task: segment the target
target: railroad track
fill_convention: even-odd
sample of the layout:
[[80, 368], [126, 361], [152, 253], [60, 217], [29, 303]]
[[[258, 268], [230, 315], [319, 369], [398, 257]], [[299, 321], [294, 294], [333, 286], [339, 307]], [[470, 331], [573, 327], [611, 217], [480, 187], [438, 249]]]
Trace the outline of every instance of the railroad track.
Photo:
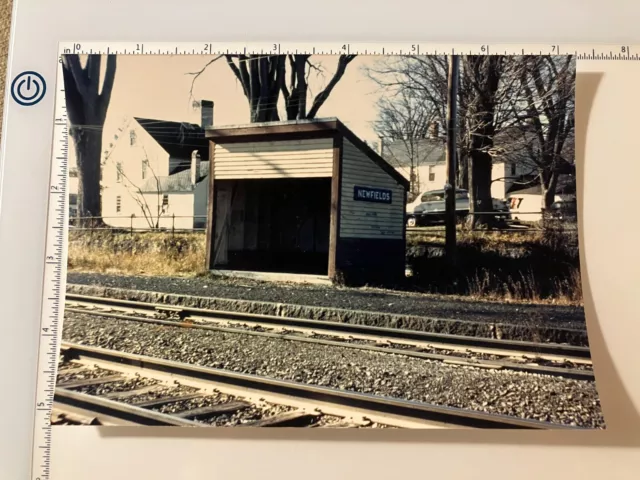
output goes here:
[[88, 296], [67, 294], [65, 312], [93, 315], [105, 319], [113, 319], [187, 328], [219, 331], [249, 335], [263, 336], [295, 341], [390, 353], [459, 365], [491, 369], [506, 369], [528, 373], [559, 376], [583, 380], [595, 380], [587, 348], [574, 346], [491, 339], [338, 323], [294, 318], [232, 312], [226, 312]]
[[354, 392], [187, 364], [100, 348], [68, 343], [63, 343], [61, 350], [62, 357], [55, 394], [51, 423], [58, 424], [211, 426], [228, 425], [262, 427], [283, 427], [287, 426], [353, 428], [449, 428], [454, 427], [520, 429], [573, 429], [578, 428], [543, 422]]

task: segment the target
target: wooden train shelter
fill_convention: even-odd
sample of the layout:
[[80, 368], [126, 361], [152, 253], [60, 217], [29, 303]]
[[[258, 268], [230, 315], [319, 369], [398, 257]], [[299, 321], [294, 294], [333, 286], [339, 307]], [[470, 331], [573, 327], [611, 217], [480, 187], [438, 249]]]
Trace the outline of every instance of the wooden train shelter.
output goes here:
[[405, 259], [405, 209], [408, 181], [336, 118], [214, 127], [206, 129], [205, 135], [209, 142], [210, 167], [207, 232], [207, 269], [222, 272], [258, 272], [351, 283], [385, 282], [404, 277]]

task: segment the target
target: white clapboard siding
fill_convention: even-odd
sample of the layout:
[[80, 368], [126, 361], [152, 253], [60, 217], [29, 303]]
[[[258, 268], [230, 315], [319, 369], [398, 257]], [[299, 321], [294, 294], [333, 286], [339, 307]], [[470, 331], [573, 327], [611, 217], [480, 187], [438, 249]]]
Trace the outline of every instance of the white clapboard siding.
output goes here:
[[332, 138], [322, 139], [258, 142], [251, 142], [228, 144], [216, 144], [213, 168], [214, 178], [223, 180], [228, 179], [258, 179], [331, 177], [333, 166], [333, 142]]
[[[404, 227], [404, 202], [405, 188], [400, 184], [365, 154], [346, 139], [343, 143], [342, 162], [342, 176], [340, 222], [340, 237], [345, 238], [380, 239], [402, 239]], [[353, 201], [355, 185], [363, 187], [388, 189], [392, 191], [392, 204], [357, 201]]]

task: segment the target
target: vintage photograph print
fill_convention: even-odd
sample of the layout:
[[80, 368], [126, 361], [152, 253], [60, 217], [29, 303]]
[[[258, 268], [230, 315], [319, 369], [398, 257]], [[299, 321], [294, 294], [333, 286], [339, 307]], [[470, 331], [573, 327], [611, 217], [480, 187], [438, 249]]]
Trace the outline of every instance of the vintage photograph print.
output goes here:
[[572, 56], [152, 55], [65, 55], [61, 67], [68, 124], [68, 266], [62, 338], [51, 422], [55, 425], [155, 425], [215, 427], [601, 429], [605, 427], [592, 366], [583, 306], [579, 254], [574, 125], [576, 60]]

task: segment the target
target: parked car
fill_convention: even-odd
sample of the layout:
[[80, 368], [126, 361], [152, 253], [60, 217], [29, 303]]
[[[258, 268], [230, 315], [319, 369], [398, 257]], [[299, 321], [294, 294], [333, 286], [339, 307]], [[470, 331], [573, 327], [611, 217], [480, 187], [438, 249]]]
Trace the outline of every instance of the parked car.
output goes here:
[[[443, 188], [442, 190], [433, 190], [425, 192], [418, 196], [414, 201], [407, 205], [406, 215], [407, 219], [407, 226], [411, 227], [418, 226], [424, 226], [442, 223], [445, 219], [445, 192]], [[470, 209], [470, 198], [467, 190], [457, 189], [455, 194], [456, 210], [456, 215], [459, 220], [465, 219], [469, 213]], [[496, 213], [496, 219], [504, 221], [510, 218], [509, 209], [508, 205], [506, 201], [493, 198], [493, 209]]]

